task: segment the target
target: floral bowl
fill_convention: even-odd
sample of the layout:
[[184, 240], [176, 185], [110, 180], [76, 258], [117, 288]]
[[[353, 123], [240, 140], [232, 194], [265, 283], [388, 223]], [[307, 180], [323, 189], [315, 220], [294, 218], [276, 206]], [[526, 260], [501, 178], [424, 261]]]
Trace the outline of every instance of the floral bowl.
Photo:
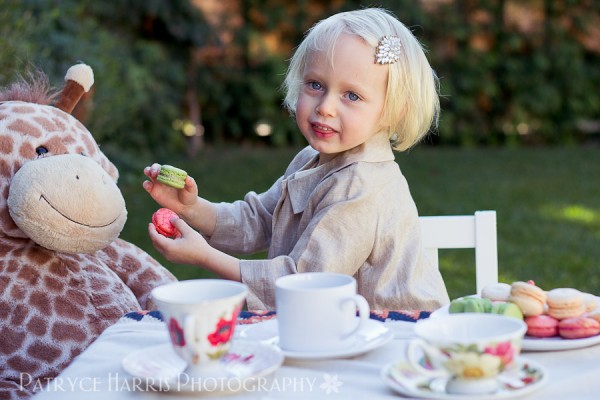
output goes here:
[[520, 354], [522, 342], [527, 326], [522, 320], [495, 314], [466, 313], [462, 314], [452, 314], [438, 318], [419, 321], [414, 328], [417, 338], [410, 343], [407, 350], [407, 358], [412, 365], [423, 373], [436, 376], [451, 376], [447, 389], [451, 393], [471, 393], [493, 392], [497, 388], [496, 377], [513, 366], [515, 358]]

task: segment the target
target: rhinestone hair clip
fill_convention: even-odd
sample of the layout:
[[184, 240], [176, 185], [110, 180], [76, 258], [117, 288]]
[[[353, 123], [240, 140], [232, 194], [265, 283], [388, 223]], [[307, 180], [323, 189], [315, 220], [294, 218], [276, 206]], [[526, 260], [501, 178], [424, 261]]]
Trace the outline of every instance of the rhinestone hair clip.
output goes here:
[[399, 61], [401, 52], [401, 44], [400, 39], [396, 36], [384, 36], [379, 42], [375, 56], [376, 60], [375, 61], [376, 64], [392, 64]]

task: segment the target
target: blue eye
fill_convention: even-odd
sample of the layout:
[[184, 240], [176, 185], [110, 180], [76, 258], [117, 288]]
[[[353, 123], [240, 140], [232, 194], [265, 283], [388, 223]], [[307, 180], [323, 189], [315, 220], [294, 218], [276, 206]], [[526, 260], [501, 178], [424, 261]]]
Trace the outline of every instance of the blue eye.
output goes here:
[[320, 90], [322, 89], [322, 85], [320, 83], [313, 81], [312, 81], [308, 83], [309, 87], [314, 90]]
[[352, 102], [357, 101], [360, 99], [358, 95], [352, 92], [349, 92], [348, 96], [349, 100], [354, 101]]

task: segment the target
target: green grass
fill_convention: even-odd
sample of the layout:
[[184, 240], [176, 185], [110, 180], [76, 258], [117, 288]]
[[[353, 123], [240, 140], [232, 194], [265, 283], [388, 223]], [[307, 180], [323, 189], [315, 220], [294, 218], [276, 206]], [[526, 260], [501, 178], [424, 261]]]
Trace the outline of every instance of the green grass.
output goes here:
[[[600, 149], [592, 147], [491, 149], [439, 148], [420, 146], [408, 152], [398, 155], [397, 159], [408, 181], [421, 215], [471, 214], [477, 210], [497, 210], [499, 266], [500, 281], [508, 282], [532, 279], [544, 289], [569, 286], [600, 295]], [[284, 170], [297, 150], [290, 149], [242, 148], [206, 149], [192, 161], [173, 159], [167, 161], [186, 170], [197, 179], [201, 195], [212, 201], [230, 201], [240, 198], [251, 189], [258, 192], [266, 189]], [[211, 276], [199, 268], [170, 264], [151, 247], [146, 230], [147, 224], [157, 206], [141, 187], [143, 179], [142, 166], [155, 160], [136, 160], [138, 172], [129, 172], [129, 164], [120, 183], [129, 212], [128, 220], [121, 237], [136, 244], [154, 256], [181, 279]], [[452, 298], [475, 292], [474, 255], [473, 250], [446, 250], [441, 252], [440, 268]]]

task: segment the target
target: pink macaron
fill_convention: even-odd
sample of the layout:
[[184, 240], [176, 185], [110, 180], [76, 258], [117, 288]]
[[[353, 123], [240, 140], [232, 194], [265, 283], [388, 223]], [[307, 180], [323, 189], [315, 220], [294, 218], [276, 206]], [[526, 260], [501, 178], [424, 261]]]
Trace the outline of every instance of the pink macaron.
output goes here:
[[560, 321], [558, 325], [559, 335], [564, 338], [571, 339], [576, 339], [594, 336], [600, 334], [600, 323], [594, 319], [585, 317], [572, 317]]
[[534, 337], [552, 337], [558, 335], [558, 329], [559, 321], [551, 316], [545, 315], [538, 315], [534, 316], [528, 317], [524, 320], [527, 325], [527, 330], [526, 335]]
[[152, 218], [152, 222], [156, 228], [157, 232], [164, 236], [171, 238], [177, 238], [181, 237], [181, 234], [171, 222], [171, 219], [176, 218], [177, 214], [171, 210], [166, 208], [160, 208], [153, 214]]

